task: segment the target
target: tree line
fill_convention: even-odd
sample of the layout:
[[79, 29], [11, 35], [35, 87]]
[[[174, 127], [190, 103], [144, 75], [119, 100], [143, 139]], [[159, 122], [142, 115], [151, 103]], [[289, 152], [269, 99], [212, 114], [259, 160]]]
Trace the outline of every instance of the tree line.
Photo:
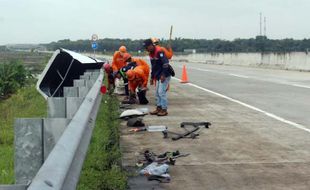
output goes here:
[[[160, 41], [163, 46], [166, 46], [169, 42], [175, 52], [183, 52], [188, 49], [194, 49], [198, 52], [266, 52], [287, 52], [306, 51], [310, 50], [310, 39], [297, 40], [288, 38], [286, 39], [269, 39], [264, 36], [256, 36], [256, 38], [244, 39], [236, 39], [231, 41], [219, 39], [214, 39], [210, 40], [206, 39], [196, 39], [176, 38], [170, 41], [169, 40], [161, 39]], [[143, 51], [142, 44], [143, 40], [121, 39], [117, 39], [105, 38], [97, 41], [98, 45], [97, 52], [112, 52], [117, 50], [121, 45], [125, 45], [131, 52], [139, 51]], [[42, 44], [49, 50], [55, 50], [60, 47], [70, 49], [79, 52], [89, 52], [93, 51], [90, 40], [82, 40], [72, 41], [68, 39], [64, 39], [66, 40], [61, 40], [47, 44]]]

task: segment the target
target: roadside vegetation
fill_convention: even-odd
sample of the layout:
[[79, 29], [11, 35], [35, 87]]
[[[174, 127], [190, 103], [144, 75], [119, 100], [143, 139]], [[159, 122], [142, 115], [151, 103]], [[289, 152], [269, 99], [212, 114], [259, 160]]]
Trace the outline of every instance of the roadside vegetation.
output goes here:
[[23, 87], [28, 84], [32, 84], [35, 82], [35, 78], [44, 68], [51, 54], [46, 54], [31, 52], [15, 52], [7, 51], [9, 52], [0, 51], [0, 101], [7, 98], [12, 94], [16, 93], [18, 89]]
[[90, 145], [88, 151], [86, 159], [84, 163], [82, 171], [78, 188], [80, 190], [121, 190], [126, 189], [127, 185], [127, 180], [126, 173], [122, 170], [120, 166], [121, 162], [121, 154], [119, 146], [119, 140], [120, 136], [119, 129], [119, 120], [115, 119], [119, 116], [118, 109], [119, 102], [116, 97], [105, 95], [102, 100], [97, 117], [96, 123]]
[[[0, 108], [0, 184], [12, 184], [15, 182], [14, 171], [14, 119], [21, 117], [46, 117], [46, 102], [42, 96], [36, 91], [35, 86], [36, 79], [31, 76], [34, 74], [33, 70], [29, 71], [29, 65], [24, 63], [22, 60], [8, 58], [0, 61], [0, 87], [1, 89]], [[95, 190], [99, 189], [106, 190], [119, 190], [126, 189], [127, 185], [127, 175], [121, 168], [121, 154], [119, 146], [119, 121], [115, 118], [119, 117], [118, 108], [119, 103], [116, 97], [105, 95], [102, 100], [93, 134], [88, 152], [87, 157], [84, 163], [78, 188], [82, 190]], [[48, 61], [43, 57], [40, 64], [44, 64]], [[40, 65], [37, 67], [40, 72], [44, 69]]]
[[26, 70], [24, 66], [21, 61], [16, 60], [13, 60], [2, 63], [0, 63], [0, 100], [8, 98], [10, 94], [14, 94], [17, 90], [26, 85], [27, 81], [28, 80], [32, 78], [30, 72]]
[[[176, 52], [183, 52], [187, 49], [196, 49], [196, 53], [213, 53], [236, 52], [297, 52], [295, 51], [308, 52], [310, 49], [310, 39], [304, 39], [300, 40], [288, 38], [286, 39], [269, 39], [265, 36], [256, 36], [256, 37], [245, 39], [240, 39], [240, 38], [232, 40], [214, 39], [197, 39], [175, 38], [170, 41], [165, 39], [161, 39], [161, 44], [166, 45], [170, 42], [175, 53]], [[143, 40], [121, 39], [116, 39], [107, 38], [103, 39], [99, 39], [97, 52], [102, 53], [115, 52], [122, 45], [126, 45], [127, 49], [132, 53], [139, 51], [139, 50], [143, 52], [142, 44]], [[55, 50], [59, 47], [65, 48], [80, 52], [92, 52], [91, 46], [89, 44], [92, 42], [89, 40], [82, 40], [72, 41], [68, 39], [64, 39], [66, 40], [61, 40], [47, 44], [43, 44], [50, 50]]]
[[14, 119], [21, 117], [46, 117], [46, 103], [43, 97], [35, 90], [35, 78], [32, 77], [33, 72], [29, 68], [30, 61], [26, 63], [23, 61], [32, 60], [31, 64], [36, 65], [37, 72], [41, 72], [43, 69], [42, 65], [46, 64], [46, 58], [37, 58], [35, 54], [20, 52], [0, 52], [1, 57], [0, 58], [0, 184], [11, 184], [15, 182], [14, 171]]
[[21, 117], [46, 117], [46, 103], [44, 99], [36, 90], [34, 85], [29, 85], [31, 86], [26, 86], [20, 89], [18, 89], [17, 93], [13, 95], [9, 98], [5, 100], [0, 101], [0, 164], [0, 184], [10, 184], [14, 183], [15, 179], [14, 174], [14, 119]]

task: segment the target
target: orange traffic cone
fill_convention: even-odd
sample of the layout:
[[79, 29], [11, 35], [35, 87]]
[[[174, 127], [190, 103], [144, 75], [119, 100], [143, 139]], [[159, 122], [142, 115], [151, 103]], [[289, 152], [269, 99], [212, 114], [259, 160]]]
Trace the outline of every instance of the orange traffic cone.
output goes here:
[[181, 83], [188, 83], [188, 79], [185, 65], [183, 65], [183, 69], [182, 74]]

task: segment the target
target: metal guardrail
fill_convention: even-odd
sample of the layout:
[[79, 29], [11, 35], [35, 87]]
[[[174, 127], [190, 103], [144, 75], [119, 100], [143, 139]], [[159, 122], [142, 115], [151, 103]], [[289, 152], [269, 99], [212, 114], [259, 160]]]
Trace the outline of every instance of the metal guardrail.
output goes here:
[[13, 185], [0, 185], [0, 190], [27, 190], [27, 185], [20, 185], [17, 184]]
[[93, 128], [96, 118], [101, 99], [100, 90], [104, 73], [101, 71], [99, 76], [95, 83], [85, 98], [79, 109], [74, 116], [71, 121], [40, 169], [32, 181], [28, 189], [31, 190], [60, 190], [64, 189], [67, 190], [76, 189], [76, 188], [87, 150], [90, 141]]
[[[76, 189], [80, 174], [90, 141], [97, 114], [102, 97], [100, 91], [104, 73], [101, 69], [104, 61], [99, 60], [87, 57], [65, 49], [59, 49], [54, 53], [42, 74], [37, 84], [37, 90], [47, 99], [48, 109], [48, 118], [19, 118], [15, 120], [15, 138], [14, 142], [15, 146], [15, 184], [9, 185], [0, 185], [0, 190], [46, 190], [50, 189], [57, 190], [67, 190]], [[53, 97], [56, 91], [58, 96]], [[56, 79], [57, 73], [60, 78]]]

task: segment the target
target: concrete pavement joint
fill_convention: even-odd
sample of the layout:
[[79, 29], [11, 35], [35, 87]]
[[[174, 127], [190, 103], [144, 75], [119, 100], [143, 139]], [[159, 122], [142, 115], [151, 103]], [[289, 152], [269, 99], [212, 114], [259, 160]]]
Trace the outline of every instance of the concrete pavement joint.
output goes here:
[[[192, 83], [187, 83], [187, 85], [197, 88], [204, 91], [218, 96], [228, 100], [239, 104], [256, 111], [264, 114], [272, 118], [282, 122], [290, 125], [294, 127], [305, 131], [309, 133], [310, 133], [310, 129], [309, 129], [304, 126], [291, 121], [285, 119], [268, 112], [265, 111], [250, 105], [235, 99], [229, 97], [224, 95], [207, 89], [199, 86]], [[181, 81], [181, 79], [174, 77], [172, 78], [179, 81]]]

